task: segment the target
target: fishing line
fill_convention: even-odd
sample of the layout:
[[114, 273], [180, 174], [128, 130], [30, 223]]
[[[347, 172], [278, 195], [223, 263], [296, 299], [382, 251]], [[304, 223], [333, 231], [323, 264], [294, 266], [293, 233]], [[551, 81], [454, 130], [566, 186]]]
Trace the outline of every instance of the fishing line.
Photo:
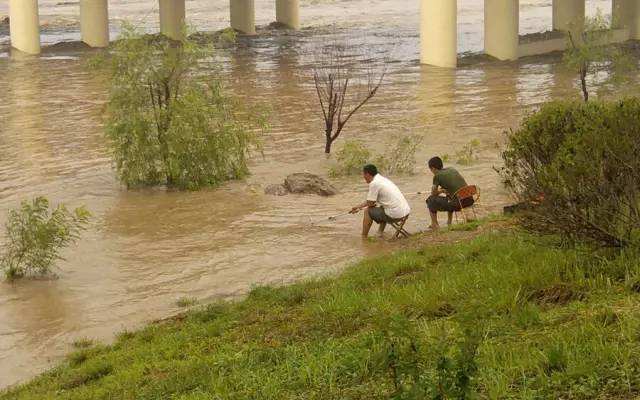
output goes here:
[[312, 220], [310, 221], [310, 225], [314, 225], [325, 222], [331, 222], [335, 221], [340, 218], [343, 217], [347, 216], [351, 214], [351, 212], [346, 212], [339, 214], [335, 215], [316, 220]]
[[[314, 220], [309, 216], [309, 225], [314, 226], [323, 223], [329, 222], [333, 222], [341, 218], [353, 214], [349, 211], [335, 215]], [[430, 194], [429, 192], [412, 192], [414, 193], [409, 193], [403, 194], [406, 196], [414, 196]], [[341, 192], [344, 193], [358, 193], [356, 192]]]

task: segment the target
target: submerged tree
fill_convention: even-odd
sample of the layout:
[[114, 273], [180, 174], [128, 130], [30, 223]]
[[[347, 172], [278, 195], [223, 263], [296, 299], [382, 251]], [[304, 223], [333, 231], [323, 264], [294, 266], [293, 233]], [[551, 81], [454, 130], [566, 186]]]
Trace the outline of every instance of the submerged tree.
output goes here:
[[107, 135], [111, 140], [113, 155], [119, 177], [127, 186], [165, 185], [182, 189], [196, 189], [206, 186], [215, 186], [227, 180], [241, 178], [248, 173], [247, 162], [248, 152], [259, 145], [257, 132], [266, 126], [264, 115], [245, 109], [237, 99], [225, 93], [215, 67], [204, 72], [200, 65], [211, 60], [213, 48], [198, 43], [188, 38], [176, 41], [161, 37], [143, 36], [129, 26], [124, 26], [122, 37], [115, 45], [110, 59], [111, 85], [106, 128]]
[[617, 46], [610, 45], [613, 35], [613, 31], [610, 26], [609, 20], [600, 13], [594, 17], [585, 19], [584, 29], [570, 29], [567, 36], [567, 49], [564, 55], [564, 62], [567, 67], [579, 75], [583, 97], [585, 102], [589, 100], [590, 95], [587, 80], [587, 76], [609, 70], [613, 76], [623, 73], [630, 69], [631, 61], [623, 51]]
[[60, 250], [78, 240], [81, 232], [86, 228], [91, 214], [83, 207], [70, 211], [62, 204], [52, 209], [48, 200], [43, 197], [38, 197], [30, 201], [23, 201], [20, 208], [9, 212], [6, 227], [6, 242], [3, 246], [3, 251], [0, 257], [0, 267], [4, 272], [7, 279], [11, 280], [28, 275], [44, 275], [49, 273], [55, 261], [61, 259]]
[[325, 153], [329, 154], [333, 143], [340, 135], [348, 121], [370, 100], [375, 96], [382, 83], [385, 76], [386, 70], [376, 68], [370, 59], [364, 59], [356, 54], [356, 49], [348, 44], [335, 44], [325, 45], [316, 52], [316, 58], [313, 70], [315, 86], [325, 125]]

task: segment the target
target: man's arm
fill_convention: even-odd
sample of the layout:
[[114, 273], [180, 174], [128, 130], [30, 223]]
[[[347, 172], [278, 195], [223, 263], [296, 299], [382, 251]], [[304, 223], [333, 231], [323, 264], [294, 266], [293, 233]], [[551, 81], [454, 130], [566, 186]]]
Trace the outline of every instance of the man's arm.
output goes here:
[[436, 184], [432, 188], [432, 193], [431, 191], [432, 196], [438, 196], [442, 194], [447, 194], [447, 191], [444, 189], [439, 188]]
[[355, 214], [359, 212], [361, 210], [365, 208], [371, 207], [375, 207], [376, 203], [375, 201], [365, 201], [365, 202], [352, 208], [353, 209], [349, 212], [352, 214]]
[[370, 207], [375, 207], [376, 205], [378, 196], [381, 189], [380, 185], [374, 183], [370, 183], [366, 201], [357, 206], [353, 207], [350, 213], [354, 214], [358, 212], [363, 209]]
[[438, 175], [434, 176], [432, 190], [431, 192], [432, 196], [438, 196], [442, 194], [447, 194], [447, 191], [440, 187], [438, 176], [436, 176]]

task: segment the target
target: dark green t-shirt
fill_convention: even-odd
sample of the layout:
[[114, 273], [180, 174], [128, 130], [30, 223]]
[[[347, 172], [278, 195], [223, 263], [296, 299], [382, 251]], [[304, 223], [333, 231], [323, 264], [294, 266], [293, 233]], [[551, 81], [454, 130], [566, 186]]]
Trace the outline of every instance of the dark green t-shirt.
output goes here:
[[454, 194], [460, 189], [468, 185], [465, 180], [457, 170], [453, 168], [443, 168], [434, 175], [433, 182], [433, 187], [441, 187], [447, 191], [449, 196], [453, 197]]

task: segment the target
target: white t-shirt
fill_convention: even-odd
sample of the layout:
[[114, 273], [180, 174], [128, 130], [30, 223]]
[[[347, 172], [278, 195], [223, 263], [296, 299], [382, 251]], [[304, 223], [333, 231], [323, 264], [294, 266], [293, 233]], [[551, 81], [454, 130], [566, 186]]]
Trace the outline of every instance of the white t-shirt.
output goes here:
[[403, 218], [410, 214], [411, 210], [409, 204], [400, 190], [393, 182], [379, 174], [378, 173], [369, 184], [369, 191], [367, 197], [367, 201], [375, 201], [383, 208], [386, 215], [392, 218], [397, 219]]

